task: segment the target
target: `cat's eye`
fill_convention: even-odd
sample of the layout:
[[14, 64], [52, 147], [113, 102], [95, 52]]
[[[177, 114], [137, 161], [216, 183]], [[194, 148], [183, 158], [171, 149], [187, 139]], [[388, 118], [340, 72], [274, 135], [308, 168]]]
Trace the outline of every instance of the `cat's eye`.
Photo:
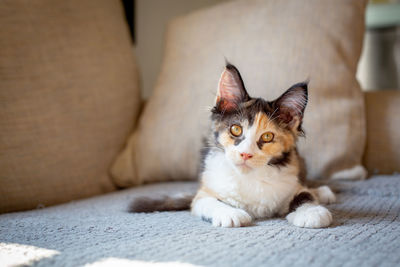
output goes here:
[[271, 142], [274, 138], [274, 134], [271, 132], [266, 132], [261, 135], [261, 140], [264, 142]]
[[234, 124], [230, 127], [230, 131], [233, 136], [238, 137], [242, 134], [242, 127], [238, 125]]

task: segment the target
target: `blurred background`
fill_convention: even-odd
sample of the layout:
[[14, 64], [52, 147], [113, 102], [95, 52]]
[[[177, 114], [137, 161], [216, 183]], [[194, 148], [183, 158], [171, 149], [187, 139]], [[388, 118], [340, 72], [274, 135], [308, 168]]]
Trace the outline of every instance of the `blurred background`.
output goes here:
[[[363, 50], [358, 69], [357, 77], [361, 85], [364, 90], [375, 90], [396, 89], [400, 89], [400, 0], [374, 0], [369, 2], [366, 17], [366, 34], [364, 40]], [[168, 21], [177, 16], [183, 15], [195, 10], [225, 2], [230, 0], [123, 0], [134, 39], [137, 59], [141, 69], [141, 74], [142, 96], [147, 99], [150, 96], [158, 75], [163, 57], [164, 35]]]

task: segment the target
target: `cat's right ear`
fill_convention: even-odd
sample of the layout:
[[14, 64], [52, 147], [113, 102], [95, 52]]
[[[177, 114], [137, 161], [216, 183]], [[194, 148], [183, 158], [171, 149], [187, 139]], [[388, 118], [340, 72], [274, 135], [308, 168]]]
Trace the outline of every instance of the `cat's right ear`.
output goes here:
[[278, 113], [278, 119], [282, 124], [286, 126], [290, 129], [295, 130], [301, 132], [301, 126], [305, 109], [308, 101], [308, 82], [303, 82], [294, 85], [281, 95], [278, 99], [274, 101], [276, 105]]
[[216, 110], [222, 113], [235, 111], [241, 103], [249, 100], [249, 96], [244, 86], [244, 84], [239, 72], [236, 67], [228, 63], [225, 68], [221, 75], [218, 86], [218, 90], [216, 100]]

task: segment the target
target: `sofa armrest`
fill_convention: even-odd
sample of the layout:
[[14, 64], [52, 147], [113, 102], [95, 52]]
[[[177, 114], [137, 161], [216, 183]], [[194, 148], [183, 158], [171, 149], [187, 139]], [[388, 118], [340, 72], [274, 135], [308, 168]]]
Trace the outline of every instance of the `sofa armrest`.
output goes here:
[[387, 90], [383, 91], [373, 91], [365, 92], [366, 113], [367, 123], [367, 143], [363, 161], [370, 175], [375, 173], [386, 174], [391, 174], [394, 172], [400, 172], [400, 90]]

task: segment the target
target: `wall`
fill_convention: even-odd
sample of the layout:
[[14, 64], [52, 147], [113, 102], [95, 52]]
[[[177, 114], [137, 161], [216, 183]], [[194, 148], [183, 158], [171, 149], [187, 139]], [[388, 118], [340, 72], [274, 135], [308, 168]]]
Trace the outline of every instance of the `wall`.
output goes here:
[[135, 6], [136, 28], [136, 53], [138, 62], [140, 67], [141, 75], [142, 94], [144, 98], [148, 98], [156, 81], [160, 68], [163, 52], [164, 35], [167, 22], [174, 17], [188, 13], [196, 9], [214, 5], [228, 0], [136, 0]]
[[[140, 67], [141, 77], [142, 94], [144, 98], [149, 98], [159, 73], [163, 56], [164, 36], [166, 26], [169, 20], [180, 15], [186, 14], [197, 9], [218, 4], [229, 0], [135, 0], [135, 19], [136, 53], [138, 62]], [[399, 88], [400, 83], [399, 79], [400, 75], [400, 30], [395, 27], [379, 30], [368, 30], [365, 37], [363, 51], [358, 70], [357, 77], [361, 85], [365, 90], [384, 89], [394, 89]]]
[[357, 77], [361, 85], [364, 90], [376, 90], [399, 89], [400, 85], [400, 27], [393, 27], [388, 27], [372, 29], [368, 29], [365, 35], [362, 55], [358, 67]]

